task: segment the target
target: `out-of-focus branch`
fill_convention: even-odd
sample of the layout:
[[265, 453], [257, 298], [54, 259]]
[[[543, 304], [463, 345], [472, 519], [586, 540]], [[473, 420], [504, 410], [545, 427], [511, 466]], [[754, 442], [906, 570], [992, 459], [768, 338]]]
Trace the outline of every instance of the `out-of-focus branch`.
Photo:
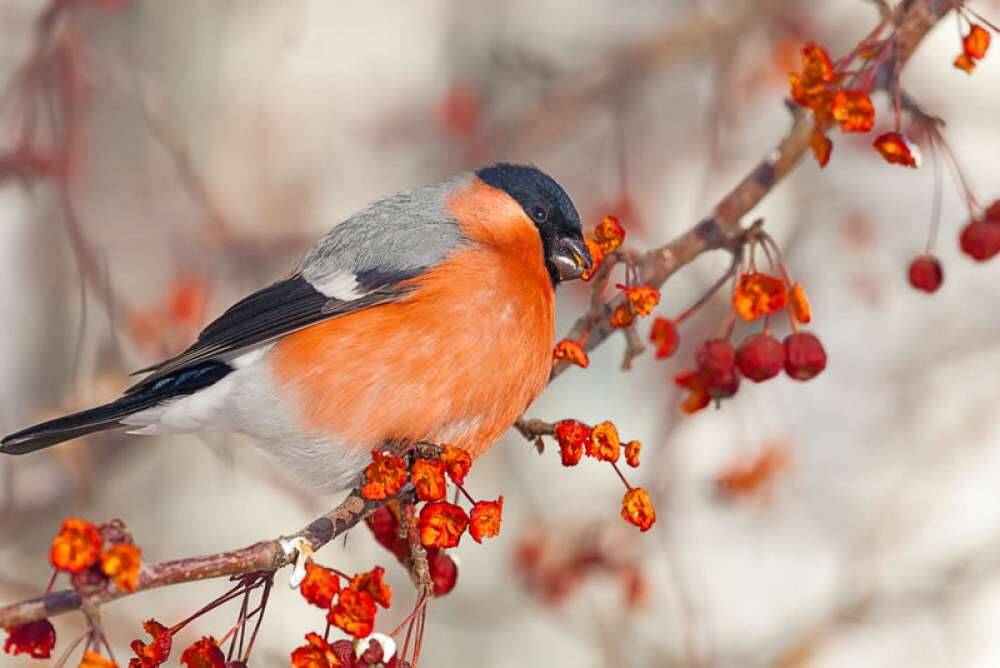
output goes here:
[[810, 628], [787, 646], [774, 663], [775, 668], [802, 668], [818, 655], [822, 645], [838, 633], [869, 622], [874, 619], [909, 614], [922, 610], [949, 606], [971, 593], [980, 591], [1000, 574], [1000, 539], [994, 537], [971, 555], [958, 559], [943, 567], [920, 586], [893, 593], [883, 593], [866, 589], [845, 600], [822, 622]]
[[[634, 265], [641, 281], [659, 287], [675, 272], [705, 251], [726, 248], [739, 251], [745, 233], [739, 221], [790, 172], [808, 149], [813, 120], [805, 113], [795, 113], [792, 129], [775, 149], [751, 171], [749, 175], [718, 203], [711, 215], [674, 240], [637, 258]], [[364, 499], [355, 490], [338, 507], [291, 536], [260, 542], [239, 550], [143, 566], [137, 591], [198, 580], [276, 570], [293, 562], [296, 553], [288, 549], [289, 541], [300, 538], [315, 550], [351, 528], [387, 501], [372, 502]], [[103, 589], [92, 593], [64, 590], [0, 608], [0, 626], [7, 627], [81, 608], [95, 606], [129, 594], [117, 589]], [[910, 0], [900, 16], [895, 35], [896, 68], [905, 63], [923, 38], [936, 23], [957, 5], [958, 0]], [[586, 348], [592, 351], [612, 334], [609, 315], [624, 299], [621, 294], [607, 302], [597, 299], [585, 315], [574, 325], [571, 336], [575, 338], [587, 330]], [[521, 423], [522, 429], [545, 429], [548, 425], [530, 421]], [[553, 377], [562, 372], [566, 365], [561, 363], [553, 371]]]
[[594, 100], [607, 100], [654, 71], [719, 43], [730, 41], [748, 31], [755, 24], [769, 17], [782, 16], [794, 2], [787, 0], [750, 0], [733, 4], [734, 10], [723, 19], [699, 13], [672, 23], [665, 31], [614, 53], [608, 59], [608, 66], [595, 76], [589, 67], [586, 72], [577, 72], [565, 77], [567, 84], [554, 86], [538, 104], [484, 131], [468, 148], [467, 159], [476, 164], [493, 154], [498, 145], [510, 150], [513, 145], [531, 146], [557, 135], [560, 128], [571, 127], [580, 116], [594, 108]]
[[389, 500], [407, 496], [409, 489], [384, 501], [365, 500], [356, 489], [339, 505], [294, 534], [260, 542], [237, 550], [146, 565], [142, 566], [137, 592], [129, 592], [110, 587], [90, 593], [83, 593], [73, 589], [58, 591], [0, 608], [0, 627], [9, 627], [87, 607], [93, 607], [138, 592], [164, 586], [200, 580], [259, 572], [275, 571], [293, 562], [297, 556], [296, 552], [286, 548], [298, 539], [305, 540], [314, 551], [348, 531]]

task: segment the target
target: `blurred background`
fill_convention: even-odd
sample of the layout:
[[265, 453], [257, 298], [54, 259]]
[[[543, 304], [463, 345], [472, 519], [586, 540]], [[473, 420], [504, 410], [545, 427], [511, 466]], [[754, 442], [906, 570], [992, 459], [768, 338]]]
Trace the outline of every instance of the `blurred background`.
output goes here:
[[[391, 3], [306, 1], [0, 0], [0, 153], [18, 160], [0, 163], [0, 432], [109, 399], [127, 385], [126, 373], [185, 348], [203, 325], [237, 298], [276, 279], [331, 225], [379, 196], [501, 159], [535, 163], [556, 177], [573, 197], [588, 227], [616, 212], [635, 250], [662, 244], [696, 223], [788, 131], [787, 80], [805, 40], [818, 40], [835, 56], [848, 52], [878, 21], [877, 3], [860, 0], [590, 0], [450, 0]], [[805, 385], [784, 378], [745, 389], [720, 409], [682, 416], [671, 377], [690, 366], [695, 346], [717, 332], [729, 306], [721, 294], [683, 327], [680, 352], [663, 362], [646, 353], [628, 373], [620, 369], [625, 340], [616, 336], [592, 355], [591, 368], [568, 370], [530, 410], [532, 418], [613, 420], [626, 438], [644, 442], [644, 462], [630, 477], [654, 493], [659, 519], [644, 535], [617, 517], [622, 484], [593, 461], [567, 470], [551, 447], [542, 457], [513, 431], [474, 466], [468, 487], [481, 498], [506, 497], [502, 536], [483, 545], [463, 541], [457, 590], [430, 605], [422, 666], [677, 666], [692, 667], [995, 666], [1000, 664], [1000, 429], [999, 266], [975, 264], [958, 251], [957, 234], [969, 213], [946, 178], [938, 253], [946, 283], [933, 297], [909, 288], [905, 265], [925, 248], [935, 170], [887, 166], [869, 146], [873, 135], [835, 135], [833, 160], [821, 171], [810, 157], [755, 210], [782, 247], [791, 273], [806, 287], [830, 362], [825, 374]], [[238, 437], [92, 437], [24, 458], [0, 459], [0, 602], [38, 595], [48, 580], [47, 546], [63, 517], [123, 518], [150, 562], [214, 552], [295, 531], [338, 501], [303, 488]], [[925, 41], [903, 75], [904, 88], [928, 111], [947, 120], [947, 136], [984, 202], [998, 197], [1000, 57], [990, 53], [971, 77], [951, 66], [961, 40], [952, 15]], [[120, 665], [145, 618], [177, 622], [225, 589], [214, 581], [142, 593], [101, 609]], [[322, 631], [322, 614], [306, 605], [281, 575], [254, 656], [256, 665], [283, 665], [308, 630]], [[320, 561], [350, 572], [385, 564], [398, 598], [379, 626], [393, 629], [413, 604], [407, 577], [363, 527], [322, 551]], [[700, 258], [667, 282], [657, 314], [676, 316], [725, 270], [729, 258], [721, 252]], [[185, 629], [175, 647], [227, 630], [236, 613], [228, 607]], [[560, 333], [587, 307], [586, 286], [560, 291]], [[84, 627], [77, 614], [54, 618], [62, 647]], [[891, 114], [883, 94], [876, 133], [889, 128]], [[1000, 2], [979, 1], [976, 10], [998, 20]], [[0, 665], [29, 665], [31, 661], [0, 654]]]

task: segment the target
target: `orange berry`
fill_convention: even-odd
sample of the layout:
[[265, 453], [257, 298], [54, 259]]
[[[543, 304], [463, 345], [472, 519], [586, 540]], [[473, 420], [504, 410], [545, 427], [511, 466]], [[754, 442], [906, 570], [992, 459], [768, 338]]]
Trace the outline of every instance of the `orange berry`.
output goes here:
[[483, 538], [494, 537], [499, 534], [502, 519], [503, 497], [502, 494], [497, 501], [479, 501], [474, 504], [469, 515], [469, 533], [477, 543], [481, 543]]
[[581, 343], [578, 341], [570, 339], [565, 339], [558, 342], [554, 350], [554, 360], [564, 360], [583, 368], [589, 367], [589, 358]]
[[664, 359], [670, 357], [677, 349], [679, 342], [679, 336], [675, 322], [667, 318], [659, 317], [654, 320], [650, 333], [650, 340], [656, 346], [655, 359]]
[[609, 421], [604, 421], [594, 426], [591, 432], [591, 437], [586, 447], [586, 454], [597, 459], [614, 463], [619, 459], [621, 447], [620, 438], [615, 425]]
[[74, 574], [84, 571], [96, 564], [99, 558], [102, 544], [102, 537], [94, 525], [84, 520], [75, 518], [64, 519], [59, 533], [53, 541], [50, 547], [50, 561], [55, 568]]
[[464, 510], [453, 504], [443, 501], [437, 501], [426, 504], [422, 509], [418, 521], [418, 525], [422, 544], [428, 548], [449, 548], [457, 546], [468, 525], [469, 520]]
[[641, 450], [641, 441], [633, 440], [625, 444], [624, 449], [626, 462], [630, 466], [634, 468], [639, 466], [639, 458]]
[[874, 125], [875, 117], [875, 109], [868, 93], [863, 91], [841, 90], [835, 95], [832, 106], [832, 113], [835, 120], [840, 124], [842, 131], [847, 132], [869, 132]]
[[918, 154], [916, 147], [903, 134], [895, 132], [888, 132], [880, 135], [873, 141], [873, 146], [887, 162], [913, 168], [918, 168]]
[[575, 466], [581, 460], [585, 445], [589, 443], [591, 436], [591, 427], [575, 420], [563, 420], [555, 424], [555, 437], [559, 445], [562, 462], [564, 466]]
[[642, 488], [634, 488], [627, 491], [622, 500], [621, 515], [625, 520], [640, 528], [644, 532], [650, 529], [655, 522], [656, 518], [655, 509], [647, 491]]
[[974, 24], [970, 27], [970, 31], [963, 39], [963, 47], [964, 53], [972, 59], [978, 60], [984, 57], [990, 45], [991, 37], [990, 33], [980, 25]]

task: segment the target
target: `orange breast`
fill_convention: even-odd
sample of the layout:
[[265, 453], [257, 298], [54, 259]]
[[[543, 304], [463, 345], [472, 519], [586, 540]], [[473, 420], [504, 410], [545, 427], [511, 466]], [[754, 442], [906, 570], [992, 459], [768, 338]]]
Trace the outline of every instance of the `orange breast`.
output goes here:
[[308, 433], [335, 437], [357, 448], [373, 448], [398, 439], [418, 439], [449, 444], [469, 450], [475, 456], [494, 443], [545, 387], [550, 371], [554, 332], [554, 298], [537, 233], [529, 227], [526, 233], [474, 242], [416, 281], [418, 288], [398, 303], [383, 305], [320, 323], [285, 337], [272, 349], [272, 373], [282, 392], [294, 399], [300, 427]]

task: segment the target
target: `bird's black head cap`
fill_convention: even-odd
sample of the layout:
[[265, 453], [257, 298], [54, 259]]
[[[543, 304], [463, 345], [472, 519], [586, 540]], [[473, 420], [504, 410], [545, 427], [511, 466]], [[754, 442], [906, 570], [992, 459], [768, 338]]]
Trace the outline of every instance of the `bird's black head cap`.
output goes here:
[[580, 273], [590, 266], [590, 259], [583, 241], [582, 229], [578, 212], [566, 192], [556, 181], [536, 167], [506, 163], [500, 163], [477, 170], [476, 175], [486, 184], [504, 191], [520, 204], [530, 220], [535, 224], [541, 236], [546, 267], [554, 285], [563, 280], [579, 277]]

